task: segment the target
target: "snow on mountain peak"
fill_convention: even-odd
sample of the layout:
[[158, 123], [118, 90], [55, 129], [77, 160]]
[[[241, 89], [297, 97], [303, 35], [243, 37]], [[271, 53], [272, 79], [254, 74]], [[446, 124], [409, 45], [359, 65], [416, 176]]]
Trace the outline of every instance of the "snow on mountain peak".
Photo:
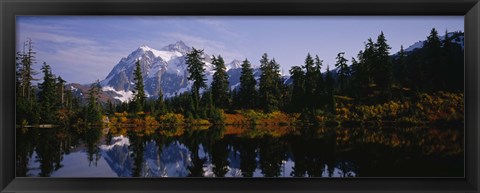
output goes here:
[[129, 63], [133, 61], [140, 60], [143, 58], [152, 58], [152, 59], [157, 57], [159, 56], [155, 53], [158, 52], [158, 51], [145, 45], [142, 45], [130, 54], [124, 59], [125, 61], [123, 62]]
[[139, 49], [140, 49], [144, 51], [149, 51], [153, 49], [151, 48], [150, 47], [146, 45], [143, 45], [138, 48]]
[[166, 51], [175, 51], [179, 52], [183, 54], [185, 54], [191, 51], [191, 48], [184, 43], [184, 42], [180, 40], [175, 43], [171, 44], [170, 44], [162, 48], [161, 50]]
[[[136, 62], [140, 61], [144, 82], [145, 90], [149, 95], [154, 97], [161, 89], [165, 97], [170, 97], [188, 91], [191, 87], [192, 82], [187, 79], [188, 75], [186, 60], [186, 56], [192, 49], [182, 41], [178, 41], [157, 50], [146, 45], [140, 46], [126, 57], [122, 58], [105, 79], [100, 82], [104, 92], [108, 93], [112, 98], [122, 102], [131, 101], [133, 85], [133, 74]], [[227, 71], [232, 70], [229, 75], [233, 77], [230, 81], [232, 85], [237, 85], [239, 81], [240, 71], [242, 62], [237, 59], [225, 65]], [[211, 62], [211, 55], [204, 53], [203, 57], [205, 64], [205, 75], [208, 86], [212, 81], [212, 76], [215, 71]]]
[[226, 65], [226, 69], [227, 71], [231, 69], [234, 69], [241, 68], [242, 61], [235, 59], [233, 61]]

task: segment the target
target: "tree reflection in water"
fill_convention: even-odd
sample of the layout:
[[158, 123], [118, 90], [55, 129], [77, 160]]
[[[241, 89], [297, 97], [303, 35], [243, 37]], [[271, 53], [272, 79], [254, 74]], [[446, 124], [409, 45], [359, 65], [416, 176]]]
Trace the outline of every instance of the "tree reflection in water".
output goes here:
[[[73, 129], [69, 128], [33, 128], [18, 130], [17, 135], [17, 176], [36, 176], [47, 177], [64, 168], [63, 157], [80, 152], [86, 152], [85, 166], [77, 167], [100, 167], [99, 162], [106, 159], [110, 170], [123, 175], [126, 170], [131, 177], [188, 177], [202, 177], [206, 176], [219, 177], [235, 176], [240, 177], [401, 177], [460, 177], [464, 176], [463, 149], [463, 129], [455, 127], [447, 128], [424, 128], [420, 127], [402, 128], [297, 128], [268, 127], [250, 128], [229, 126], [225, 127], [213, 127], [207, 128], [118, 128], [110, 128], [107, 133], [102, 133], [102, 129], [96, 128]], [[114, 138], [126, 138], [129, 143], [125, 144], [115, 144]], [[129, 148], [106, 148], [104, 147], [125, 145]], [[108, 154], [108, 158], [101, 157]]]

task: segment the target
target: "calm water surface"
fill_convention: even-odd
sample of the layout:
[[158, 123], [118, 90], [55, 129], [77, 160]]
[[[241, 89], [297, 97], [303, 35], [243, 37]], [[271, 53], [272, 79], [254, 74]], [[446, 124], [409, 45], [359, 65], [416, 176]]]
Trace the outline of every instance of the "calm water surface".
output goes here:
[[463, 140], [463, 128], [322, 128], [291, 128], [281, 127], [247, 128], [226, 126], [228, 127], [181, 128], [83, 128], [79, 129], [69, 128], [31, 128], [17, 131], [17, 176], [39, 177], [464, 177]]

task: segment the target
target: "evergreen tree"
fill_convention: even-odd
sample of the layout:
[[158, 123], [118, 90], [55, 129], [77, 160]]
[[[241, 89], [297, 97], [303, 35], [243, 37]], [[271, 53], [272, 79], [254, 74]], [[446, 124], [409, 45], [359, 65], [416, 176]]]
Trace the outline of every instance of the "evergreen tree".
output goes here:
[[233, 88], [233, 89], [229, 91], [229, 96], [230, 104], [228, 110], [230, 112], [234, 112], [235, 109], [245, 109], [244, 104], [242, 104], [241, 99], [242, 101], [240, 94], [240, 88]]
[[326, 78], [325, 77], [326, 85], [326, 94], [327, 110], [331, 113], [335, 113], [336, 105], [334, 95], [334, 88], [335, 82], [330, 71], [328, 66], [327, 65]]
[[352, 79], [351, 84], [352, 88], [356, 88], [353, 94], [356, 98], [357, 96], [357, 101], [361, 101], [362, 98], [366, 97], [369, 92], [372, 86], [372, 69], [374, 65], [375, 59], [375, 52], [376, 54], [375, 45], [370, 37], [365, 45], [365, 46], [363, 51], [359, 51], [357, 55], [358, 61], [353, 62], [352, 66], [351, 79]]
[[204, 91], [201, 100], [201, 106], [202, 114], [202, 118], [212, 118], [213, 113], [212, 113], [215, 107], [214, 106], [212, 90], [209, 89]]
[[438, 33], [435, 28], [432, 28], [432, 29], [429, 35], [425, 44], [425, 47], [429, 49], [430, 52], [438, 52], [440, 49], [441, 45], [441, 41], [438, 36]]
[[58, 112], [59, 108], [58, 98], [56, 90], [56, 85], [55, 78], [51, 71], [50, 65], [43, 63], [41, 70], [42, 70], [44, 76], [43, 78], [43, 82], [38, 85], [40, 90], [39, 94], [40, 110], [40, 116], [41, 122], [47, 124], [51, 124], [56, 122], [56, 113]]
[[283, 84], [280, 74], [280, 67], [278, 63], [273, 59], [269, 61], [268, 59], [268, 55], [265, 53], [260, 61], [260, 69], [262, 72], [260, 79], [259, 84], [260, 107], [266, 112], [271, 112], [278, 109], [279, 107], [282, 95], [282, 91], [281, 91]]
[[444, 42], [443, 51], [443, 55], [446, 57], [443, 60], [445, 64], [443, 71], [444, 71], [443, 76], [444, 78], [442, 79], [446, 87], [446, 90], [457, 92], [464, 92], [464, 71], [465, 67], [464, 62], [464, 50], [461, 45], [456, 43], [452, 43], [453, 39], [454, 40], [460, 41], [460, 36], [464, 36], [464, 33], [460, 32], [454, 32], [449, 35]]
[[259, 95], [260, 99], [259, 103], [260, 107], [264, 109], [265, 110], [268, 106], [268, 101], [271, 97], [270, 89], [274, 83], [273, 82], [272, 71], [271, 73], [268, 56], [265, 52], [261, 57], [260, 64], [261, 76], [259, 82]]
[[212, 61], [212, 63], [214, 66], [215, 73], [213, 75], [213, 80], [211, 84], [212, 94], [213, 98], [213, 102], [216, 107], [224, 108], [227, 107], [228, 103], [228, 90], [229, 92], [228, 86], [229, 84], [228, 79], [228, 75], [226, 72], [226, 67], [225, 67], [223, 58], [219, 55], [218, 56], [218, 57], [213, 56]]
[[425, 64], [422, 69], [423, 74], [425, 75], [423, 80], [426, 84], [425, 90], [429, 91], [434, 90], [439, 88], [440, 83], [441, 79], [437, 76], [441, 74], [440, 64], [441, 56], [441, 42], [438, 36], [438, 33], [435, 28], [432, 28], [429, 36], [428, 36], [424, 46], [426, 50]]
[[65, 89], [65, 85], [66, 81], [64, 80], [59, 76], [58, 76], [56, 80], [56, 92], [57, 92], [59, 109], [58, 114], [58, 118], [59, 122], [62, 122], [62, 124], [67, 125], [69, 121], [71, 114], [71, 109], [69, 109], [67, 105], [68, 105], [67, 101], [69, 96], [70, 91]]
[[85, 111], [85, 120], [89, 123], [98, 123], [102, 121], [101, 106], [99, 102], [101, 87], [98, 79], [95, 83], [91, 84], [90, 88], [88, 92], [87, 105]]
[[108, 99], [106, 105], [106, 113], [110, 114], [108, 115], [113, 115], [115, 113], [115, 109], [114, 105], [111, 100]]
[[56, 95], [58, 95], [60, 99], [60, 103], [62, 107], [65, 107], [65, 85], [66, 81], [61, 78], [61, 77], [60, 75], [57, 79], [57, 86], [56, 86], [58, 94]]
[[342, 92], [343, 93], [346, 89], [348, 79], [350, 75], [350, 70], [347, 64], [347, 62], [348, 60], [344, 58], [344, 52], [339, 52], [341, 53], [338, 53], [336, 58], [337, 60], [335, 66], [338, 70], [338, 74], [339, 88], [340, 92]]
[[158, 115], [162, 115], [166, 113], [167, 112], [163, 94], [162, 89], [159, 89], [158, 97], [156, 101], [155, 102], [155, 106], [156, 114]]
[[200, 97], [199, 90], [202, 88], [206, 88], [206, 79], [204, 76], [205, 71], [204, 64], [205, 66], [203, 55], [203, 50], [198, 50], [192, 47], [192, 51], [191, 52], [187, 54], [186, 63], [187, 61], [187, 69], [190, 75], [188, 76], [188, 80], [189, 80], [193, 81], [192, 90], [192, 105], [193, 111], [196, 111], [198, 108]]
[[73, 103], [74, 97], [70, 89], [65, 89], [65, 108], [70, 111], [73, 111]]
[[29, 38], [24, 44], [23, 51], [17, 53], [16, 60], [16, 97], [17, 95], [16, 104], [16, 122], [20, 124], [25, 123], [38, 123], [39, 115], [38, 105], [34, 88], [32, 85], [32, 81], [35, 81], [34, 76], [38, 73], [31, 67], [35, 62], [35, 53], [33, 50], [33, 43]]
[[398, 57], [395, 63], [395, 69], [394, 69], [396, 73], [393, 74], [396, 74], [395, 78], [398, 83], [402, 86], [405, 86], [409, 84], [409, 77], [410, 75], [408, 73], [406, 63], [406, 54], [404, 50], [403, 45], [401, 45], [401, 48], [399, 52]]
[[[210, 98], [207, 96], [211, 93], [211, 89], [205, 89], [201, 95], [198, 108], [195, 112], [191, 111], [192, 113], [191, 117], [189, 118], [195, 118], [195, 119], [199, 118], [203, 119], [207, 119], [207, 109], [210, 103], [213, 107], [213, 103], [212, 100], [209, 101]], [[186, 117], [188, 118], [188, 113]], [[193, 104], [194, 103], [190, 104], [193, 105]]]
[[17, 56], [20, 60], [21, 66], [19, 70], [20, 80], [20, 96], [22, 97], [26, 97], [27, 100], [34, 100], [35, 98], [34, 89], [33, 91], [32, 82], [35, 80], [34, 77], [37, 73], [34, 71], [32, 66], [35, 62], [35, 56], [36, 52], [33, 51], [33, 43], [31, 39], [28, 39], [24, 44], [24, 51]]
[[383, 32], [379, 35], [375, 44], [376, 56], [372, 70], [372, 75], [375, 83], [381, 91], [385, 94], [389, 94], [393, 79], [392, 66], [391, 60], [389, 55], [389, 51], [391, 48], [388, 44]]
[[280, 64], [274, 59], [276, 58], [272, 58], [272, 60], [270, 60], [270, 65], [273, 73], [273, 80], [274, 84], [272, 88], [272, 95], [274, 100], [270, 101], [273, 102], [270, 104], [271, 106], [268, 111], [272, 110], [277, 110], [283, 105], [284, 97], [285, 94], [284, 89], [285, 89], [283, 84], [284, 80], [281, 75], [280, 72]]
[[249, 108], [254, 108], [256, 103], [256, 99], [257, 93], [255, 86], [256, 86], [256, 81], [253, 75], [253, 70], [250, 63], [246, 58], [242, 63], [241, 67], [240, 86], [239, 91], [239, 95], [241, 103], [240, 102], [241, 107], [246, 109]]
[[306, 80], [305, 74], [301, 67], [297, 66], [293, 66], [290, 70], [291, 77], [293, 81], [292, 85], [293, 89], [292, 90], [291, 105], [291, 109], [295, 112], [300, 112], [305, 106], [306, 108], [306, 103], [311, 101], [309, 101], [305, 100], [305, 84], [306, 86], [305, 78]]
[[[81, 116], [81, 110], [82, 110], [80, 101], [82, 100], [78, 97], [74, 96], [73, 95], [71, 91], [68, 92], [67, 93], [68, 105], [67, 105], [69, 110], [73, 113], [73, 116], [71, 117], [80, 118]], [[69, 119], [72, 121], [76, 121], [76, 119]]]
[[278, 110], [282, 104], [282, 100], [284, 96], [283, 87], [283, 80], [280, 74], [280, 66], [281, 65], [276, 62], [275, 58], [272, 58], [269, 63], [270, 68], [272, 73], [273, 83], [273, 84], [270, 90], [272, 95], [271, 99], [269, 102], [268, 108], [266, 108], [267, 112], [272, 112], [270, 111]]
[[[440, 89], [446, 89], [451, 90], [451, 82], [455, 82], [450, 75], [453, 71], [454, 72], [454, 68], [449, 68], [449, 65], [454, 64], [454, 52], [452, 42], [448, 32], [446, 29], [445, 33], [445, 37], [443, 41], [442, 42], [443, 46], [441, 52], [441, 56], [442, 56], [439, 68], [440, 74], [437, 75], [438, 79], [437, 83], [440, 84], [437, 88]], [[452, 71], [448, 71], [451, 69]], [[460, 66], [457, 67], [460, 68]]]
[[16, 54], [15, 71], [16, 69], [15, 76], [15, 89], [17, 98], [21, 96], [20, 95], [22, 90], [22, 79], [21, 75], [22, 67], [23, 67], [21, 62], [22, 58], [22, 54], [21, 52], [17, 52]]
[[305, 94], [304, 96], [308, 107], [314, 107], [315, 96], [314, 95], [315, 90], [317, 82], [317, 75], [316, 70], [314, 65], [314, 61], [309, 52], [305, 60], [305, 64], [306, 65], [302, 66], [305, 70], [304, 90]]
[[355, 98], [359, 96], [357, 88], [358, 89], [360, 89], [358, 80], [357, 82], [358, 77], [357, 73], [358, 73], [360, 69], [360, 65], [358, 61], [357, 61], [353, 56], [351, 60], [352, 62], [350, 69], [351, 69], [350, 72], [351, 76], [349, 77], [348, 86], [348, 90], [347, 94]]
[[316, 55], [314, 63], [315, 63], [315, 68], [316, 86], [314, 95], [315, 97], [315, 102], [313, 106], [317, 109], [322, 108], [324, 107], [325, 103], [325, 81], [322, 73], [321, 70], [323, 64], [323, 60], [320, 60], [319, 56], [317, 55]]
[[362, 52], [362, 56], [361, 56], [360, 60], [359, 60], [362, 66], [361, 69], [361, 79], [360, 79], [364, 87], [370, 87], [371, 85], [370, 84], [374, 81], [373, 78], [374, 70], [376, 59], [376, 47], [372, 39], [370, 38], [369, 38], [366, 43], [364, 52]]
[[287, 81], [286, 77], [284, 77], [280, 74], [279, 73], [278, 89], [280, 94], [279, 96], [279, 100], [278, 109], [279, 109], [283, 110], [290, 102], [289, 86], [284, 83]]
[[133, 73], [135, 83], [134, 84], [134, 88], [132, 92], [134, 93], [133, 101], [135, 105], [135, 112], [145, 111], [144, 110], [146, 99], [146, 97], [144, 87], [142, 72], [142, 71], [139, 59], [136, 62], [136, 67]]

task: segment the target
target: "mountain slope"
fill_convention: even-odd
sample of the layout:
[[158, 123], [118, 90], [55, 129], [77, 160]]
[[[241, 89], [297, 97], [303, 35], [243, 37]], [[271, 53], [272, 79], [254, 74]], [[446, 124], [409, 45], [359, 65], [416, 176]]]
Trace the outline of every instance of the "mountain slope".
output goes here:
[[[450, 32], [447, 34], [449, 38], [450, 38], [452, 43], [454, 43], [459, 44], [464, 50], [464, 33], [458, 32]], [[419, 41], [413, 44], [405, 49], [405, 52], [411, 52], [417, 49], [423, 48], [423, 47], [426, 42], [426, 40], [422, 40], [424, 41]], [[439, 39], [442, 41], [446, 40], [445, 39], [445, 35], [443, 36], [439, 36]]]

